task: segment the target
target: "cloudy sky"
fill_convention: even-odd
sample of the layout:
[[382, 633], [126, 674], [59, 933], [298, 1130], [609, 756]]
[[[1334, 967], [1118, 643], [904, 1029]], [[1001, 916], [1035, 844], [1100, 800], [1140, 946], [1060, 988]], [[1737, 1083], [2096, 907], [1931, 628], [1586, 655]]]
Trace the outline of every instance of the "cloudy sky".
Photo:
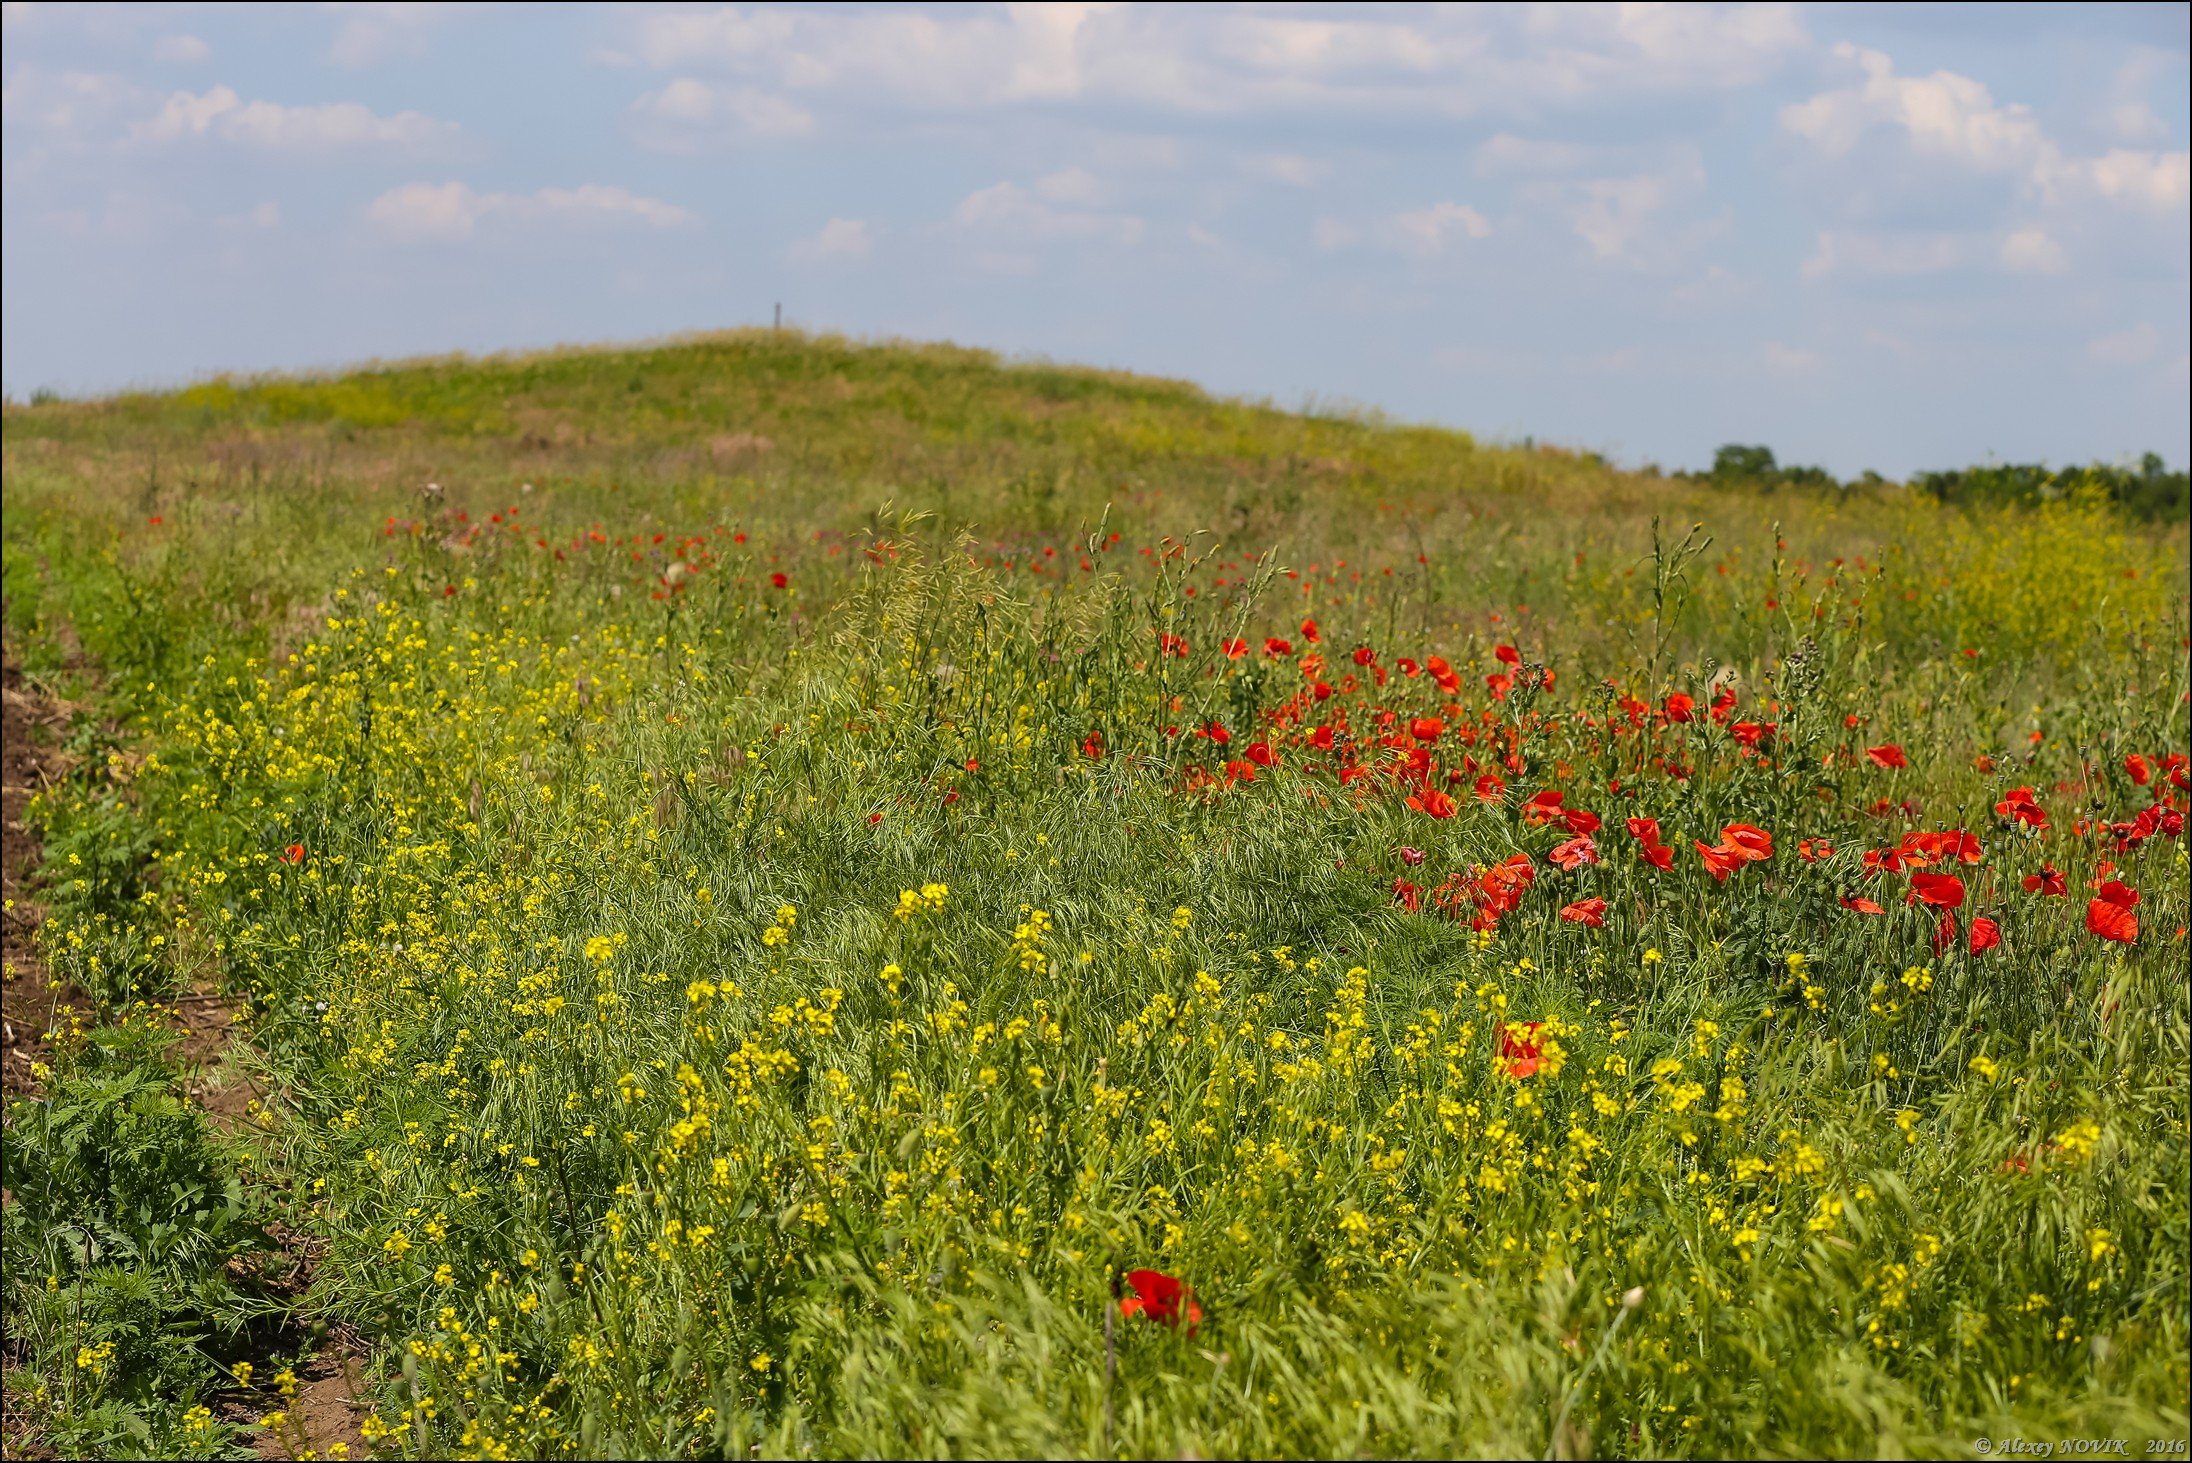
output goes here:
[[935, 339], [1190, 377], [1229, 394], [1353, 401], [1506, 438], [1530, 435], [1672, 466], [1701, 465], [1720, 441], [1754, 440], [1850, 475], [1978, 460], [2188, 455], [2188, 7], [1198, 6], [519, 8], [400, 4], [117, 7], [9, 3], [4, 14], [4, 378], [11, 394], [179, 382], [208, 373], [658, 334], [786, 318], [811, 327]]

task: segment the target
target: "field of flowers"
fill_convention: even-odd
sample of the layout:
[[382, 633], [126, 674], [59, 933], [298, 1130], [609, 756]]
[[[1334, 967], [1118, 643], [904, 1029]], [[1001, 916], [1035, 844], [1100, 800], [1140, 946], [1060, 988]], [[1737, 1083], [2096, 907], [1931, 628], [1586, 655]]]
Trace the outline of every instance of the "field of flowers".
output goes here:
[[[1350, 416], [1285, 414], [1139, 378], [1000, 364], [976, 354], [759, 333], [632, 351], [448, 362], [7, 411], [5, 581], [9, 659], [74, 706], [74, 770], [32, 805], [45, 850], [37, 972], [97, 1004], [9, 1112], [5, 1246], [11, 1450], [350, 1456], [1971, 1454], [1973, 1439], [2128, 1438], [2130, 1456], [2184, 1456], [2188, 1396], [2187, 533], [2081, 502], [1976, 510], [1880, 490], [1756, 496]], [[225, 991], [240, 1027], [222, 1070], [255, 1094], [239, 1123], [200, 1112], [172, 1012]], [[357, 1339], [362, 1435], [330, 1444], [289, 1415], [298, 1370], [335, 1335]]]

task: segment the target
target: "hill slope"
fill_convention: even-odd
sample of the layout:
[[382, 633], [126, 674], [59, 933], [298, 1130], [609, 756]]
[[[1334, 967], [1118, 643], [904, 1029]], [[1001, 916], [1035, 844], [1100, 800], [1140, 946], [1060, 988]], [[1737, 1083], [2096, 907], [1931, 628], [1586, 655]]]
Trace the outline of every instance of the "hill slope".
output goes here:
[[[285, 1301], [266, 1233], [315, 1261], [303, 1307], [367, 1354], [367, 1436], [386, 1452], [503, 1456], [1945, 1452], [1980, 1436], [2182, 1437], [2187, 1384], [2186, 537], [2081, 505], [1965, 511], [1882, 489], [1841, 496], [1723, 491], [1447, 432], [1217, 401], [1187, 386], [957, 352], [750, 333], [630, 349], [434, 362], [6, 411], [4, 565], [9, 656], [80, 704], [77, 772], [32, 804], [48, 860], [40, 956], [102, 1007], [102, 1026], [59, 1038], [45, 1098], [11, 1108], [5, 1240], [13, 1421], [59, 1451], [218, 1452], [245, 1409], [301, 1449], [259, 1315]], [[229, 1134], [192, 1108], [163, 1010], [209, 980], [245, 1011], [259, 1128]]]

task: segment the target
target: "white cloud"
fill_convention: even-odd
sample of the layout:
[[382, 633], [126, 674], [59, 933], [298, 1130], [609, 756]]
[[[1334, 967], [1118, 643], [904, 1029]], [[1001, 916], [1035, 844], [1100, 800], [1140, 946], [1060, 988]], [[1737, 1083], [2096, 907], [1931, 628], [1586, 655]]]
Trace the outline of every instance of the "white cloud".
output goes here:
[[1475, 208], [1453, 201], [1440, 201], [1423, 208], [1382, 215], [1359, 224], [1327, 216], [1317, 218], [1312, 225], [1312, 245], [1321, 252], [1332, 252], [1361, 244], [1423, 258], [1437, 257], [1463, 239], [1482, 240], [1493, 232], [1491, 223]]
[[2064, 181], [2072, 185], [2082, 184], [2111, 201], [2126, 202], [2158, 211], [2183, 208], [2192, 189], [2192, 154], [2182, 151], [2163, 153], [2117, 149], [2091, 160], [2071, 165]]
[[795, 243], [788, 252], [790, 258], [798, 262], [817, 262], [838, 258], [863, 258], [872, 251], [875, 231], [869, 221], [857, 219], [831, 218], [815, 236]]
[[195, 64], [209, 59], [212, 53], [211, 48], [205, 41], [193, 35], [178, 34], [161, 37], [154, 45], [153, 56], [159, 62], [173, 64]]
[[421, 146], [454, 136], [457, 128], [411, 110], [384, 117], [355, 102], [292, 106], [263, 101], [245, 102], [226, 85], [217, 85], [201, 95], [179, 90], [170, 96], [155, 116], [130, 128], [132, 141], [158, 143], [208, 136], [243, 145], [282, 150], [364, 145]]
[[1035, 185], [1036, 192], [1047, 200], [1086, 207], [1096, 206], [1108, 200], [1109, 190], [1085, 169], [1075, 166], [1048, 174], [1038, 179]]
[[813, 113], [784, 97], [747, 86], [720, 86], [690, 77], [677, 77], [661, 89], [641, 95], [629, 112], [641, 144], [663, 151], [692, 153], [712, 144], [752, 139], [773, 139], [807, 135], [816, 129]]
[[2165, 141], [2169, 134], [2168, 124], [2144, 101], [2120, 103], [2110, 109], [2108, 118], [2111, 126], [2128, 141]]
[[176, 230], [186, 226], [190, 220], [186, 210], [169, 199], [145, 193], [116, 189], [108, 191], [100, 207], [64, 207], [41, 214], [38, 221], [48, 228], [72, 237], [143, 244], [173, 237]]
[[1777, 373], [1793, 375], [1808, 373], [1819, 365], [1819, 356], [1809, 349], [1791, 347], [1780, 342], [1768, 341], [1762, 349], [1762, 357], [1766, 366]]
[[2136, 47], [2131, 59], [2118, 69], [2111, 87], [2111, 101], [2105, 112], [2105, 124], [2125, 142], [2155, 143], [2168, 141], [2170, 125], [2154, 111], [2148, 100], [2152, 85], [2158, 78], [2183, 71], [2182, 55], [2150, 46]]
[[530, 194], [478, 193], [459, 181], [439, 184], [416, 182], [387, 191], [372, 201], [365, 212], [370, 223], [400, 242], [459, 241], [469, 238], [484, 223], [542, 224], [635, 221], [661, 230], [696, 221], [686, 209], [614, 186], [589, 184], [574, 188], [544, 188]]
[[954, 222], [965, 229], [1032, 242], [1071, 241], [1107, 241], [1123, 245], [1137, 244], [1145, 234], [1144, 221], [1132, 215], [1055, 207], [1028, 189], [1008, 180], [977, 191], [964, 198], [953, 214]]
[[2151, 323], [2143, 322], [2135, 326], [2094, 339], [2088, 346], [2088, 355], [2095, 361], [2110, 365], [2133, 366], [2145, 364], [2157, 354], [2160, 346], [2159, 333]]
[[1478, 176], [1526, 175], [1531, 176], [1573, 172], [1589, 165], [1595, 149], [1567, 142], [1526, 138], [1502, 132], [1477, 147], [1472, 155], [1474, 170]]
[[1879, 128], [1902, 131], [1915, 152], [1975, 173], [2009, 175], [2053, 203], [2095, 197], [2157, 210], [2182, 208], [2192, 176], [2192, 154], [2118, 149], [2094, 158], [2072, 157], [2046, 135], [2034, 113], [2022, 104], [1997, 105], [1987, 87], [1971, 78], [1943, 70], [1921, 77], [1897, 75], [1887, 54], [1843, 43], [1835, 48], [1835, 56], [1855, 63], [1865, 77], [1859, 86], [1821, 93], [1780, 110], [1781, 124], [1830, 155], [1847, 155], [1867, 132]]
[[1575, 230], [1599, 257], [1611, 259], [1626, 257], [1655, 214], [1662, 209], [1673, 193], [1672, 180], [1661, 176], [1645, 175], [1627, 178], [1592, 180], [1580, 185], [1584, 200], [1573, 219]]
[[1529, 10], [1423, 9], [1394, 16], [1346, 12], [1327, 15], [1058, 3], [948, 12], [750, 7], [645, 13], [635, 24], [631, 52], [659, 70], [723, 70], [792, 91], [837, 91], [858, 102], [956, 110], [1040, 102], [1112, 100], [1203, 114], [1281, 108], [1468, 115], [1492, 105], [1750, 85], [1806, 42], [1802, 28], [1787, 5], [1544, 7]]
[[0, 112], [12, 127], [27, 126], [62, 140], [84, 142], [115, 127], [122, 116], [145, 105], [146, 97], [136, 85], [120, 75], [71, 70], [55, 73], [20, 65], [0, 85]]
[[1332, 217], [1320, 216], [1313, 223], [1311, 233], [1312, 245], [1320, 251], [1329, 252], [1345, 248], [1355, 243], [1360, 237], [1360, 231], [1351, 225]]
[[1068, 97], [1080, 91], [1074, 36], [1096, 6], [1018, 6], [1006, 13], [940, 17], [917, 11], [794, 11], [762, 7], [649, 13], [639, 21], [636, 51], [647, 63], [661, 69], [716, 67], [742, 73], [768, 72], [795, 89], [881, 88], [898, 99], [935, 104]]
[[1841, 274], [1892, 277], [1923, 275], [1953, 269], [1968, 261], [1971, 246], [1964, 236], [1936, 232], [1874, 233], [1851, 231], [1828, 231], [1819, 233], [1814, 253], [1802, 264], [1800, 272], [1806, 279]]
[[1294, 187], [1312, 187], [1323, 181], [1331, 172], [1330, 164], [1323, 160], [1293, 153], [1273, 153], [1249, 156], [1242, 160], [1242, 168], [1253, 176]]
[[389, 60], [424, 55], [431, 30], [460, 6], [422, 3], [323, 3], [320, 9], [343, 18], [330, 44], [329, 59], [346, 68], [368, 67]]
[[2013, 232], [2004, 239], [1999, 251], [1999, 260], [2003, 268], [2013, 273], [2056, 274], [2068, 268], [2067, 256], [2061, 245], [2041, 228], [2029, 227]]
[[255, 206], [248, 214], [248, 220], [253, 226], [264, 229], [278, 228], [281, 223], [281, 212], [278, 204], [272, 201], [266, 201]]
[[1895, 125], [1907, 132], [1915, 148], [1985, 172], [2028, 167], [2046, 143], [2035, 116], [2023, 105], [1996, 107], [1986, 86], [1970, 78], [1942, 70], [1925, 77], [1898, 77], [1887, 54], [1842, 43], [1833, 49], [1837, 58], [1855, 62], [1865, 75], [1859, 87], [1825, 92], [1781, 109], [1781, 124], [1831, 154], [1848, 153], [1868, 128]]
[[1395, 213], [1390, 222], [1400, 245], [1407, 252], [1427, 256], [1441, 254], [1458, 235], [1477, 241], [1488, 237], [1492, 231], [1490, 223], [1474, 207], [1443, 200], [1425, 209]]

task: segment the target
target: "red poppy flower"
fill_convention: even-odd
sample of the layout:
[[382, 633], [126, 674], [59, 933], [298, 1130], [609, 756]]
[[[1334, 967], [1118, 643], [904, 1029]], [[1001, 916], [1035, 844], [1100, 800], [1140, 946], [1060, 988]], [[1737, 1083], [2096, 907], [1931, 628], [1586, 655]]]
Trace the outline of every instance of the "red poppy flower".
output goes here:
[[1398, 857], [1406, 864], [1412, 867], [1419, 866], [1425, 862], [1426, 856], [1424, 852], [1411, 846], [1403, 846], [1397, 850]]
[[1459, 876], [1449, 880], [1447, 902], [1452, 905], [1465, 895], [1473, 905], [1472, 928], [1483, 930], [1493, 928], [1500, 917], [1516, 908], [1524, 894], [1534, 881], [1537, 870], [1527, 854], [1516, 854], [1492, 867], [1475, 871], [1472, 879], [1464, 880]]
[[2000, 946], [2002, 939], [1999, 924], [1992, 918], [1981, 916], [1972, 921], [1969, 933], [1969, 948], [1972, 955]]
[[1100, 731], [1091, 731], [1084, 740], [1081, 746], [1083, 755], [1093, 760], [1100, 760], [1105, 754], [1104, 742]]
[[1277, 658], [1291, 656], [1293, 649], [1291, 643], [1287, 640], [1275, 637], [1270, 637], [1264, 643], [1264, 651], [1267, 656]]
[[1352, 653], [1352, 658], [1355, 664], [1366, 667], [1372, 665], [1375, 659], [1375, 651], [1369, 647], [1363, 646], [1355, 649]]
[[1420, 674], [1421, 667], [1413, 658], [1403, 657], [1396, 662], [1398, 668], [1404, 676], [1413, 678]]
[[1841, 899], [1842, 906], [1852, 911], [1869, 915], [1885, 914], [1884, 908], [1873, 900], [1845, 895]]
[[1578, 835], [1594, 833], [1602, 826], [1602, 820], [1594, 813], [1578, 807], [1565, 810], [1561, 820], [1570, 832]]
[[1566, 905], [1559, 912], [1559, 917], [1562, 921], [1581, 924], [1594, 928], [1602, 928], [1605, 922], [1606, 901], [1602, 898], [1592, 897]]
[[1311, 643], [1318, 643], [1321, 637], [1316, 622], [1312, 619], [1305, 619], [1300, 625], [1300, 632], [1304, 639]]
[[1565, 796], [1558, 790], [1546, 789], [1532, 795], [1523, 806], [1522, 811], [1526, 821], [1534, 825], [1561, 820], [1563, 816], [1562, 806]]
[[1517, 1080], [1526, 1079], [1538, 1071], [1542, 1063], [1542, 1046], [1535, 1038], [1543, 1023], [1532, 1022], [1518, 1026], [1502, 1024], [1498, 1030], [1499, 1040], [1498, 1065], [1504, 1076]]
[[1915, 899], [1928, 905], [1946, 909], [1958, 908], [1964, 903], [1966, 890], [1963, 881], [1954, 875], [1936, 874], [1920, 872], [1912, 875], [1912, 889]]
[[1866, 757], [1877, 766], [1886, 769], [1902, 769], [1908, 766], [1907, 756], [1900, 744], [1888, 743], [1866, 749]]
[[1674, 849], [1666, 844], [1654, 843], [1640, 848], [1639, 857], [1645, 862], [1663, 871], [1671, 868], [1674, 856]]
[[1155, 1270], [1138, 1269], [1127, 1272], [1123, 1280], [1132, 1293], [1120, 1299], [1121, 1316], [1128, 1318], [1141, 1317], [1175, 1328], [1185, 1319], [1187, 1333], [1194, 1336], [1202, 1318], [1202, 1312], [1194, 1297], [1193, 1290], [1175, 1277]]
[[1512, 645], [1502, 644], [1495, 647], [1494, 653], [1496, 658], [1500, 661], [1511, 666], [1519, 666], [1521, 662], [1521, 657], [1518, 650]]
[[1429, 743], [1437, 741], [1446, 728], [1443, 719], [1432, 717], [1416, 717], [1410, 721], [1410, 734], [1418, 740]]
[[1244, 639], [1234, 638], [1223, 641], [1223, 650], [1228, 659], [1239, 659], [1246, 655], [1248, 648], [1247, 643]]
[[1278, 758], [1268, 742], [1259, 740], [1248, 745], [1244, 750], [1246, 760], [1266, 768], [1274, 767]]
[[305, 847], [301, 844], [290, 844], [283, 851], [282, 858], [284, 862], [293, 865], [300, 863], [305, 854]]
[[1426, 658], [1425, 668], [1444, 692], [1451, 696], [1460, 690], [1460, 675], [1441, 657], [1433, 655]]
[[1513, 680], [1509, 675], [1493, 673], [1485, 676], [1485, 684], [1495, 700], [1504, 700], [1512, 688]]
[[2012, 790], [2000, 801], [1995, 804], [1995, 812], [2002, 819], [2015, 821], [2034, 828], [2047, 827], [2048, 815], [2037, 805], [2032, 787], [2021, 787]]
[[1959, 932], [1955, 914], [1949, 909], [1941, 909], [1932, 942], [1936, 955], [1944, 954], [1957, 943]]
[[1833, 848], [1830, 841], [1824, 838], [1808, 838], [1800, 840], [1798, 847], [1798, 856], [1806, 862], [1815, 862], [1832, 856]]
[[1915, 867], [1943, 861], [1957, 861], [1967, 864], [1977, 864], [1983, 860], [1983, 850], [1977, 839], [1965, 830], [1908, 832], [1901, 841], [1897, 851], [1904, 861]]
[[1421, 790], [1407, 797], [1407, 806], [1436, 819], [1444, 819], [1454, 816], [1456, 805], [1453, 799], [1443, 791], [1427, 784]]
[[1664, 714], [1670, 723], [1688, 723], [1693, 719], [1696, 705], [1695, 699], [1687, 694], [1678, 692], [1670, 695], [1664, 704]]
[[1626, 820], [1626, 827], [1633, 837], [1647, 846], [1660, 844], [1662, 838], [1661, 830], [1656, 820], [1648, 817], [1631, 817]]
[[2137, 918], [2129, 906], [2101, 898], [2090, 901], [2085, 925], [2089, 932], [2102, 939], [2125, 944], [2135, 943], [2138, 933]]
[[1475, 784], [1475, 794], [1480, 801], [1488, 803], [1496, 803], [1502, 800], [1507, 785], [1497, 776], [1491, 773], [1484, 773], [1477, 778]]
[[2139, 892], [2115, 880], [2110, 880], [2094, 887], [2100, 900], [2128, 909], [2135, 907], [2140, 901]]
[[1402, 877], [1397, 877], [1393, 880], [1392, 889], [1396, 903], [1411, 913], [1420, 912], [1423, 889]]
[[1718, 882], [1724, 883], [1731, 873], [1740, 868], [1748, 860], [1738, 851], [1725, 846], [1715, 847], [1706, 845], [1700, 840], [1692, 840], [1707, 869]]
[[773, 587], [780, 590], [788, 587], [788, 576], [782, 572], [771, 573], [770, 580]]
[[1772, 725], [1746, 721], [1736, 723], [1730, 728], [1731, 734], [1738, 743], [1746, 747], [1756, 748], [1774, 729]]
[[2040, 873], [2023, 877], [2022, 884], [2026, 893], [2037, 893], [2047, 897], [2061, 897], [2067, 894], [2067, 882], [2063, 874], [2051, 865], [2044, 865]]
[[1773, 853], [1773, 836], [1766, 830], [1747, 823], [1731, 823], [1722, 829], [1723, 846], [1735, 852], [1745, 861], [1762, 861], [1770, 859]]
[[1228, 729], [1219, 722], [1211, 721], [1196, 733], [1221, 746], [1230, 743], [1230, 734]]
[[1588, 835], [1581, 835], [1563, 842], [1552, 849], [1549, 856], [1554, 863], [1565, 870], [1572, 872], [1582, 867], [1599, 863], [1599, 853], [1595, 843]]
[[2133, 753], [2126, 756], [2124, 763], [2126, 773], [2137, 786], [2147, 786], [2154, 770], [2152, 764], [2143, 754]]

